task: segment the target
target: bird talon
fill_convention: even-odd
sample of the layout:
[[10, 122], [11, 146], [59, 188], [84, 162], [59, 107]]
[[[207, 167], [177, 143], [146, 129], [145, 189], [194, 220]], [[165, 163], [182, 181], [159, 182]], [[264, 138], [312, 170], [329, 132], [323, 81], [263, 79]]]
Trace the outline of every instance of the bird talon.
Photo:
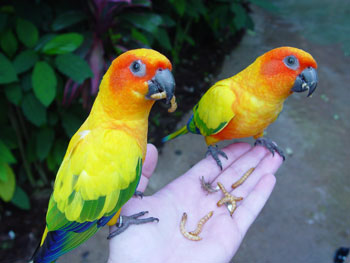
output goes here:
[[262, 146], [269, 150], [272, 153], [273, 157], [276, 151], [283, 159], [284, 162], [286, 158], [285, 157], [283, 150], [279, 148], [277, 144], [270, 139], [268, 138], [258, 138], [255, 142], [254, 144], [255, 146], [258, 145]]
[[117, 224], [116, 225], [117, 229], [109, 234], [107, 238], [108, 239], [110, 239], [117, 235], [118, 235], [125, 231], [130, 225], [137, 224], [142, 224], [156, 221], [159, 222], [159, 219], [154, 217], [145, 218], [139, 219], [138, 218], [148, 213], [148, 211], [143, 211], [136, 214], [129, 216], [120, 216], [120, 217]]

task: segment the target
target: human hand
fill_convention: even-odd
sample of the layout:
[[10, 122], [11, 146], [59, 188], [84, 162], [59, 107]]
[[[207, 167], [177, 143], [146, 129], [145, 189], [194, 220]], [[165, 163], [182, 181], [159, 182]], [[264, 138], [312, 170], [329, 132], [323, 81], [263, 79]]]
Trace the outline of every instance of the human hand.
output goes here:
[[[184, 174], [151, 196], [146, 196], [142, 199], [133, 198], [126, 203], [122, 209], [122, 215], [129, 215], [144, 211], [149, 211], [148, 216], [157, 217], [160, 221], [156, 223], [149, 223], [129, 227], [126, 231], [110, 240], [110, 248], [109, 263], [120, 262], [150, 262], [154, 263], [163, 262], [229, 262], [237, 250], [250, 226], [256, 218], [272, 192], [276, 180], [274, 174], [282, 163], [282, 158], [277, 154], [273, 155], [262, 146], [251, 147], [248, 143], [236, 143], [228, 146], [222, 150], [228, 155], [228, 160], [221, 158], [223, 165], [222, 172], [212, 157], [205, 158]], [[209, 194], [201, 188], [200, 180], [202, 176], [215, 187], [217, 182], [221, 182], [229, 192], [244, 199], [238, 202], [238, 206], [231, 218], [226, 206], [217, 207], [217, 203], [223, 196], [221, 191]], [[198, 241], [192, 241], [187, 239], [181, 234], [179, 225], [184, 211], [188, 214], [186, 228], [189, 232], [195, 229], [199, 220], [210, 211], [214, 211], [213, 215], [204, 226], [201, 234], [202, 240]], [[140, 182], [137, 190], [144, 191], [155, 168], [158, 156], [156, 148], [149, 144]], [[242, 185], [232, 191], [231, 185], [241, 177], [251, 167], [256, 167], [254, 171]], [[112, 226], [110, 232], [116, 229]]]

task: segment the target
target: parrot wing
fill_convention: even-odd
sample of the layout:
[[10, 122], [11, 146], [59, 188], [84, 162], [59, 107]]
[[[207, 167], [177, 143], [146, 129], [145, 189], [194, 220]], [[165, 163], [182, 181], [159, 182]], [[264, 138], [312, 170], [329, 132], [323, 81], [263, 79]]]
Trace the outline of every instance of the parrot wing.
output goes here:
[[218, 82], [211, 87], [203, 96], [197, 105], [193, 108], [193, 116], [187, 126], [190, 130], [194, 130], [194, 126], [199, 129], [200, 133], [204, 136], [209, 136], [215, 134], [219, 132], [226, 127], [226, 126], [235, 115], [233, 108], [236, 100], [236, 96], [230, 87], [230, 83], [229, 78]]
[[50, 199], [46, 220], [47, 224], [40, 247], [34, 256], [45, 260], [39, 262], [50, 262], [82, 243], [94, 234], [100, 227], [105, 225], [127, 201], [131, 198], [135, 191], [141, 175], [142, 161], [142, 151], [134, 138], [121, 130], [114, 130], [97, 129], [90, 131], [78, 131], [73, 137], [70, 143], [66, 154], [57, 175], [53, 193]]

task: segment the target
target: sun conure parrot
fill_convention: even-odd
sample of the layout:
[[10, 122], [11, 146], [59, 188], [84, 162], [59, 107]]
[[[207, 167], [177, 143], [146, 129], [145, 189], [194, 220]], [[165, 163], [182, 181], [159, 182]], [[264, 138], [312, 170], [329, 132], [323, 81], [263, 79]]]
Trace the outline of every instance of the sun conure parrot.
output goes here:
[[[166, 97], [167, 101], [173, 100], [175, 83], [171, 70], [172, 66], [168, 59], [156, 51], [149, 49], [136, 49], [124, 53], [114, 60], [104, 76], [100, 85], [98, 94], [88, 117], [72, 138], [57, 174], [46, 217], [46, 227], [40, 245], [32, 257], [32, 263], [54, 262], [61, 255], [75, 248], [92, 236], [103, 226], [116, 224], [121, 208], [135, 193], [141, 174], [142, 164], [145, 159], [149, 113], [156, 98], [160, 99]], [[140, 213], [135, 216], [123, 217], [123, 221], [128, 220], [135, 224], [137, 220], [149, 222], [157, 220], [156, 218], [142, 219], [136, 218], [145, 213]]]
[[222, 170], [219, 154], [227, 158], [225, 154], [216, 147], [213, 146], [219, 141], [253, 136], [256, 140], [256, 144], [262, 145], [269, 149], [272, 153], [277, 152], [284, 158], [283, 151], [279, 149], [275, 143], [266, 138], [262, 138], [264, 131], [271, 123], [275, 121], [282, 110], [285, 99], [294, 92], [299, 92], [308, 91], [308, 97], [312, 94], [316, 88], [318, 79], [316, 70], [317, 66], [316, 62], [310, 54], [300, 49], [289, 47], [282, 47], [271, 50], [259, 57], [249, 66], [242, 71], [232, 77], [217, 82], [205, 93], [197, 104], [193, 107], [193, 113], [186, 126], [162, 139], [164, 142], [189, 132], [204, 136], [208, 147], [208, 154], [212, 155]]

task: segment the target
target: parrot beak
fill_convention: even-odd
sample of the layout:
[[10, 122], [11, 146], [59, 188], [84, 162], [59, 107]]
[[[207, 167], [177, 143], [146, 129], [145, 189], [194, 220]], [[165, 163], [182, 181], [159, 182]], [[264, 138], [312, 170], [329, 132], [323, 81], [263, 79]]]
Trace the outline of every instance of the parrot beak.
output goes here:
[[169, 104], [169, 103], [172, 99], [174, 95], [175, 87], [175, 81], [173, 76], [169, 69], [158, 69], [155, 75], [152, 79], [147, 82], [148, 84], [148, 94], [145, 96], [149, 99], [158, 100], [166, 98], [166, 103]]
[[293, 93], [294, 92], [303, 92], [308, 90], [308, 94], [307, 97], [311, 96], [312, 94], [315, 90], [317, 86], [318, 81], [318, 77], [317, 72], [314, 68], [310, 67], [308, 67], [299, 74], [296, 79], [292, 88]]

